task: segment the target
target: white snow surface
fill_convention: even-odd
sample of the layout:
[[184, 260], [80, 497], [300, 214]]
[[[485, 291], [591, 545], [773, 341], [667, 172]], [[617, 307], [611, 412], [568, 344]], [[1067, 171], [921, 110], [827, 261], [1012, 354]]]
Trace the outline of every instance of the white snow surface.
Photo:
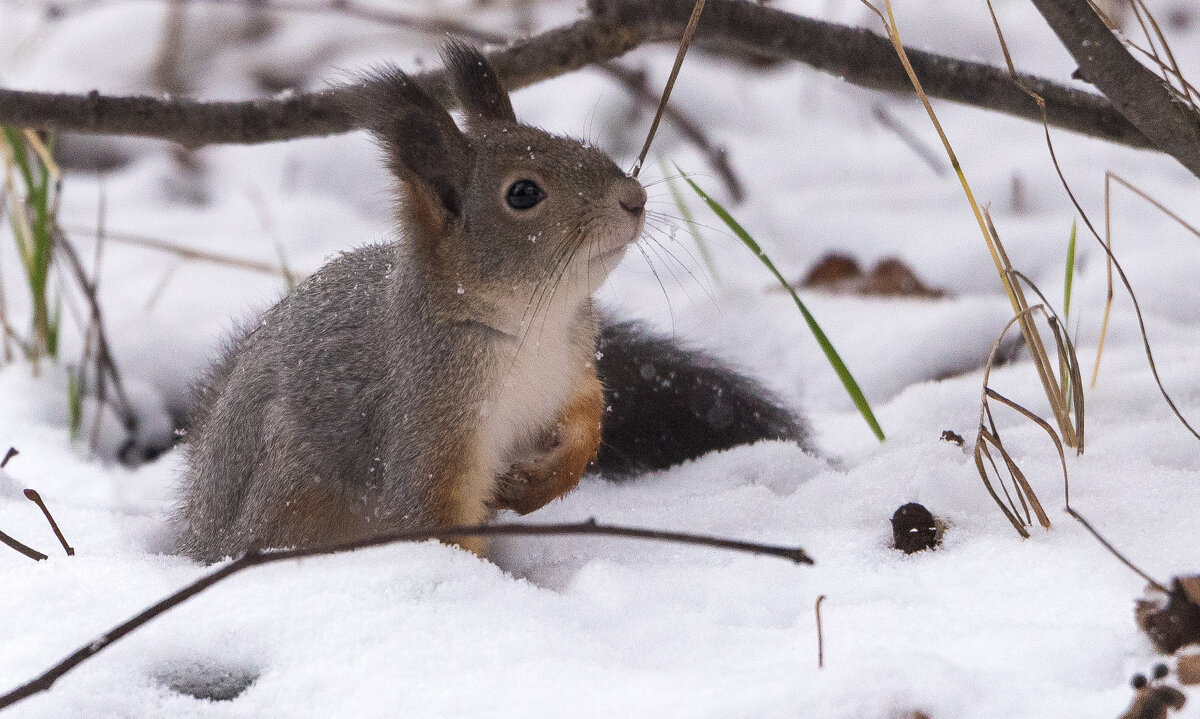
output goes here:
[[[688, 58], [672, 99], [728, 151], [748, 196], [730, 208], [789, 277], [799, 277], [828, 250], [849, 253], [865, 265], [897, 255], [950, 299], [885, 299], [801, 293], [871, 400], [888, 439], [878, 443], [857, 414], [787, 295], [699, 202], [690, 202], [721, 272], [707, 278], [686, 233], [643, 243], [658, 275], [633, 251], [601, 294], [606, 303], [745, 368], [806, 414], [816, 431], [814, 451], [775, 442], [743, 447], [620, 484], [589, 476], [576, 491], [528, 517], [537, 522], [596, 520], [804, 546], [816, 566], [670, 544], [591, 538], [513, 538], [495, 541], [488, 560], [430, 541], [248, 570], [171, 611], [6, 713], [14, 717], [898, 717], [918, 709], [933, 718], [1116, 717], [1129, 705], [1129, 678], [1159, 661], [1131, 611], [1144, 585], [1065, 514], [1058, 455], [1042, 429], [1009, 412], [996, 416], [1007, 446], [1033, 482], [1054, 526], [1021, 540], [986, 493], [970, 455], [979, 415], [983, 360], [1012, 312], [955, 176], [936, 173], [873, 114], [881, 106], [947, 164], [924, 111], [914, 99], [876, 94], [796, 64], [755, 72], [696, 50]], [[65, 368], [16, 362], [0, 369], [0, 447], [21, 450], [0, 476], [0, 530], [51, 555], [41, 563], [0, 548], [0, 693], [14, 687], [210, 569], [163, 552], [166, 520], [182, 468], [178, 450], [132, 469], [111, 460], [122, 439], [114, 416], [101, 417], [96, 452], [68, 438]], [[165, 142], [107, 138], [93, 145], [132, 159], [115, 170], [68, 172], [61, 216], [91, 267], [101, 203], [107, 232], [154, 238], [307, 272], [338, 251], [389, 238], [390, 185], [373, 144], [360, 134], [254, 146], [213, 146], [180, 161]], [[1175, 418], [1154, 385], [1129, 297], [1119, 290], [1098, 384], [1086, 392], [1087, 452], [1067, 457], [1072, 504], [1159, 581], [1199, 571], [1200, 445]], [[147, 426], [141, 442], [161, 441], [186, 405], [189, 384], [218, 351], [222, 336], [286, 291], [280, 278], [112, 242], [102, 247], [100, 292], [111, 344]], [[384, 60], [415, 68], [436, 65], [436, 38], [320, 15], [282, 15], [264, 39], [246, 39], [238, 11], [189, 3], [184, 58], [193, 94], [208, 98], [257, 97], [267, 76], [317, 89]], [[64, 17], [47, 22], [40, 5], [10, 0], [0, 6], [0, 86], [45, 90], [151, 93], [165, 4], [156, 2], [67, 3]], [[1067, 236], [1076, 213], [1058, 182], [1039, 125], [943, 102], [934, 103], [975, 191], [991, 210], [1014, 263], [1061, 306]], [[1138, 294], [1162, 379], [1185, 417], [1200, 423], [1200, 241], [1128, 192], [1117, 191], [1112, 205], [1115, 248]], [[600, 74], [585, 70], [514, 94], [523, 120], [589, 139], [630, 166], [650, 118]], [[1112, 169], [1198, 225], [1198, 180], [1164, 156], [1053, 131], [1055, 150], [1079, 200], [1102, 231], [1104, 172]], [[995, 63], [1003, 62], [983, 1], [896, 0], [900, 28], [909, 44]], [[1105, 296], [1104, 253], [1081, 225], [1071, 325], [1086, 375], [1095, 355]], [[996, 3], [1019, 68], [1066, 80], [1074, 65], [1027, 2]], [[941, 549], [908, 557], [890, 547], [890, 515], [910, 500], [923, 503], [949, 525]], [[1048, 417], [1033, 366], [1026, 358], [992, 372], [992, 386]], [[729, 198], [694, 148], [666, 125], [655, 147], [721, 199]], [[0, 271], [12, 324], [29, 323], [22, 272], [8, 234], [0, 235]], [[877, 29], [868, 11], [851, 0], [788, 0], [781, 7]], [[410, 7], [507, 28], [511, 11], [444, 2]], [[1170, 29], [1180, 64], [1200, 76], [1200, 21], [1192, 11], [1192, 27]], [[183, 684], [254, 681], [231, 701], [198, 699], [175, 690]], [[64, 364], [80, 356], [82, 300], [65, 297]], [[637, 49], [629, 58], [662, 84], [675, 51], [662, 47]], [[40, 491], [78, 554], [66, 558], [24, 487]], [[824, 669], [818, 669], [814, 601], [823, 594]], [[574, 19], [579, 7], [544, 8], [540, 28]], [[678, 216], [664, 183], [650, 186], [654, 208]], [[947, 428], [968, 438], [966, 449], [938, 439]], [[1194, 691], [1182, 716], [1200, 717], [1200, 693]], [[1163, 15], [1188, 3], [1150, 2]]]

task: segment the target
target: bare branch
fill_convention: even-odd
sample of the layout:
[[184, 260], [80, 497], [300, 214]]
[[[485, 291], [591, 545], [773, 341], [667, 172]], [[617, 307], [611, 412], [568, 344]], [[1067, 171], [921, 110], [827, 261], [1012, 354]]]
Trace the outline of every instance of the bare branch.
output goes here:
[[598, 524], [593, 518], [583, 522], [568, 524], [498, 524], [410, 530], [391, 532], [330, 546], [280, 550], [252, 551], [186, 586], [86, 644], [36, 678], [0, 697], [0, 710], [31, 696], [48, 690], [58, 679], [115, 642], [157, 617], [232, 575], [250, 567], [292, 559], [340, 553], [406, 541], [504, 535], [600, 535], [674, 542], [784, 558], [800, 564], [813, 564], [813, 560], [801, 548], [762, 544], [710, 536]]
[[70, 546], [58, 525], [38, 492], [33, 489], [25, 489], [23, 493], [25, 497], [36, 504], [42, 512], [67, 555], [74, 556], [75, 550]]
[[[29, 547], [4, 532], [0, 531], [0, 542], [8, 546], [18, 552], [36, 561], [46, 560], [48, 556]], [[4, 706], [0, 703], [0, 707]]]
[[[341, 133], [355, 128], [339, 101], [344, 88], [236, 102], [205, 102], [189, 99], [61, 94], [0, 90], [0, 124], [88, 133], [140, 135], [174, 141], [192, 148], [214, 143], [253, 143]], [[888, 40], [867, 30], [818, 21], [739, 0], [710, 0], [696, 37], [720, 41], [723, 46], [801, 62], [864, 87], [908, 94], [913, 90]], [[488, 56], [512, 90], [615, 58], [644, 43], [677, 43], [693, 7], [693, 0], [591, 0], [594, 17], [526, 39]], [[909, 58], [931, 96], [1038, 121], [1042, 120], [1037, 104], [1000, 68], [909, 48]], [[1023, 74], [1019, 81], [1047, 100], [1047, 122], [1057, 127], [1140, 148], [1157, 147], [1102, 96]], [[443, 102], [451, 101], [441, 72], [421, 74], [421, 81]]]
[[[910, 95], [914, 91], [888, 39], [867, 30], [811, 19], [740, 0], [710, 0], [697, 33], [698, 39], [719, 40], [746, 51], [801, 62], [860, 86]], [[1036, 103], [1021, 90], [1004, 69], [906, 47], [906, 52], [928, 95], [1041, 122], [1041, 115]], [[1021, 75], [1019, 80], [1047, 99], [1050, 125], [1120, 143], [1145, 148], [1154, 146], [1101, 96], [1030, 75]], [[589, 0], [596, 17], [642, 28], [651, 42], [679, 39], [691, 9], [691, 0]]]
[[1159, 148], [1176, 159], [1194, 174], [1200, 177], [1200, 115], [1162, 79], [1132, 56], [1085, 0], [1032, 0], [1034, 4], [1078, 64], [1081, 76], [1093, 84], [1111, 100], [1115, 108]]

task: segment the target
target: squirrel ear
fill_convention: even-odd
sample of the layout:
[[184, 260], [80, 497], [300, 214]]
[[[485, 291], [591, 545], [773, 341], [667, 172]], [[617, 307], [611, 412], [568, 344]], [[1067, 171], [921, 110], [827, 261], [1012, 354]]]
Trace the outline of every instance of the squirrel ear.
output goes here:
[[396, 67], [386, 66], [369, 73], [351, 96], [348, 110], [373, 133], [387, 152], [390, 168], [409, 189], [411, 201], [423, 205], [446, 221], [458, 218], [462, 209], [462, 198], [471, 164], [472, 152], [466, 139], [446, 110], [411, 77]]
[[463, 41], [451, 40], [443, 48], [442, 55], [452, 80], [456, 95], [468, 119], [475, 117], [496, 121], [517, 122], [508, 94], [494, 68], [479, 50]]

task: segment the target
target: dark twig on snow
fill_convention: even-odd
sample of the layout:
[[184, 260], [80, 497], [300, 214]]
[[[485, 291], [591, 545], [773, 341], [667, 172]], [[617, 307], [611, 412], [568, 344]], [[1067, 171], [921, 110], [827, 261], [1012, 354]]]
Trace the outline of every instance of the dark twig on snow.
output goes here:
[[[345, 88], [236, 102], [205, 102], [189, 99], [63, 94], [0, 90], [0, 124], [88, 133], [139, 135], [171, 140], [192, 148], [213, 143], [253, 143], [346, 132], [355, 127], [340, 101]], [[740, 0], [709, 0], [696, 38], [722, 41], [723, 45], [774, 57], [802, 62], [861, 86], [908, 94], [913, 89], [888, 40], [867, 30], [814, 20]], [[615, 58], [645, 43], [678, 42], [695, 3], [691, 0], [592, 0], [593, 17], [513, 44], [488, 56], [512, 90]], [[1040, 122], [1039, 106], [1001, 68], [912, 49], [908, 54], [929, 95]], [[1103, 97], [1032, 76], [1021, 76], [1021, 81], [1047, 100], [1047, 119], [1051, 125], [1135, 147], [1158, 147]], [[443, 102], [452, 102], [441, 71], [421, 74], [421, 82]]]
[[1064, 510], [1084, 526], [1088, 532], [1120, 561], [1146, 581], [1152, 587], [1166, 594], [1171, 593], [1168, 589], [1134, 564], [1122, 554], [1109, 542], [1080, 514], [1072, 508], [1068, 507]]
[[68, 543], [54, 518], [37, 491], [33, 489], [24, 489], [23, 493], [25, 497], [36, 504], [40, 509], [44, 515], [54, 533], [68, 556], [74, 556], [75, 550]]
[[818, 668], [823, 670], [824, 660], [824, 653], [823, 630], [821, 612], [821, 606], [826, 597], [823, 593], [816, 600], [814, 609], [816, 621], [818, 652]]
[[[5, 533], [0, 530], [0, 542], [6, 545], [20, 553], [36, 561], [46, 560], [48, 556], [31, 548]], [[0, 704], [0, 708], [3, 708], [4, 704]]]
[[673, 542], [784, 558], [799, 564], [814, 564], [802, 548], [770, 545], [711, 536], [598, 524], [593, 518], [584, 522], [564, 524], [499, 524], [411, 530], [392, 532], [330, 546], [279, 550], [253, 551], [195, 581], [86, 644], [36, 678], [0, 697], [1, 710], [35, 694], [46, 691], [60, 678], [101, 651], [150, 621], [232, 575], [251, 567], [292, 559], [334, 554], [406, 541], [418, 541], [431, 539], [450, 540], [467, 537], [527, 535], [598, 535]]

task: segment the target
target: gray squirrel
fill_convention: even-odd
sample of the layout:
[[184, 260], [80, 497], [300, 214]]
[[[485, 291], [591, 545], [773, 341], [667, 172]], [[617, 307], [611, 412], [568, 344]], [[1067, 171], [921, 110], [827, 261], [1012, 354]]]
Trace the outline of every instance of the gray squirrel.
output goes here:
[[[501, 80], [481, 53], [466, 44], [450, 41], [443, 51], [451, 86], [465, 117], [465, 130], [413, 79], [395, 68], [378, 71], [354, 93], [348, 109], [379, 141], [402, 191], [396, 214], [400, 240], [349, 251], [330, 262], [240, 332], [198, 386], [184, 441], [186, 464], [181, 504], [175, 515], [178, 551], [207, 563], [257, 548], [329, 544], [391, 530], [481, 523], [503, 508], [528, 514], [573, 488], [590, 466], [615, 478], [664, 467], [711, 451], [761, 439], [805, 440], [805, 425], [757, 384], [699, 353], [630, 323], [602, 317], [590, 298], [643, 230], [646, 190], [598, 149], [518, 123]], [[481, 538], [456, 543], [480, 554], [487, 547]]]

